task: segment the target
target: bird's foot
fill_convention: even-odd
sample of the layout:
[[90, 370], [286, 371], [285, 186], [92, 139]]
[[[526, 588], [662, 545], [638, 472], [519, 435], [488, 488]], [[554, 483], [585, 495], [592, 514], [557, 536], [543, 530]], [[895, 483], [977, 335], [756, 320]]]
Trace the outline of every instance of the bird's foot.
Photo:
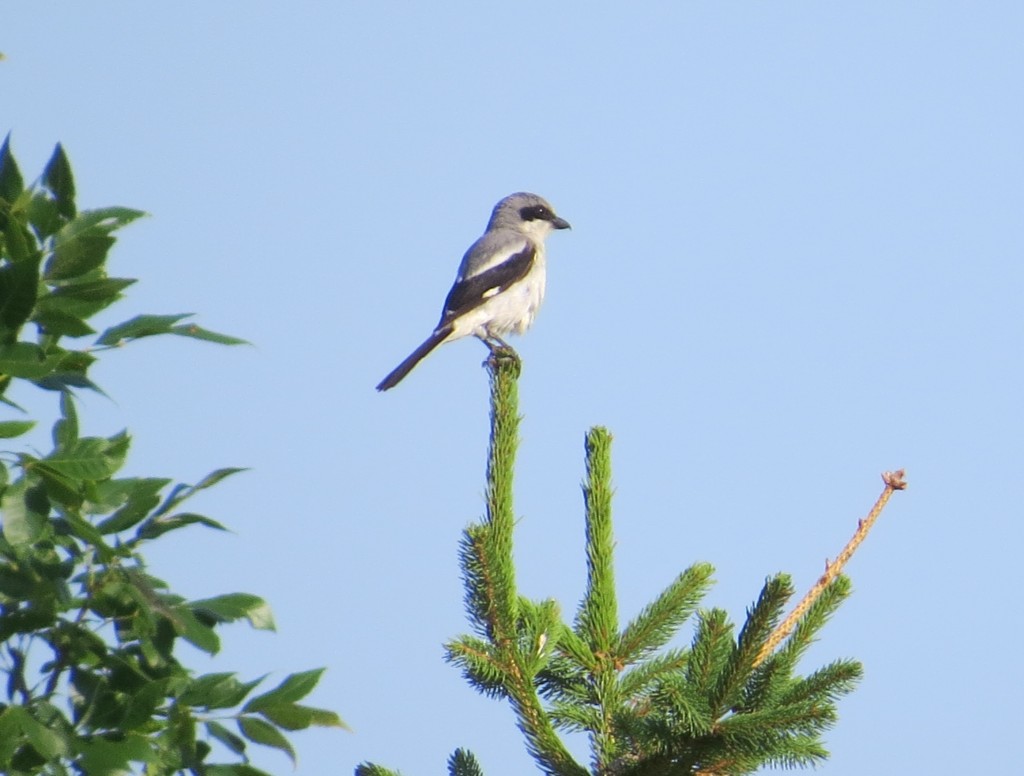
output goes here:
[[503, 363], [507, 363], [511, 362], [517, 365], [521, 364], [520, 358], [515, 350], [503, 340], [497, 337], [493, 337], [488, 340], [483, 340], [490, 352], [483, 365], [493, 370]]
[[496, 335], [490, 335], [485, 338], [482, 338], [483, 343], [488, 347], [492, 354], [498, 351], [514, 351], [508, 343], [500, 337]]

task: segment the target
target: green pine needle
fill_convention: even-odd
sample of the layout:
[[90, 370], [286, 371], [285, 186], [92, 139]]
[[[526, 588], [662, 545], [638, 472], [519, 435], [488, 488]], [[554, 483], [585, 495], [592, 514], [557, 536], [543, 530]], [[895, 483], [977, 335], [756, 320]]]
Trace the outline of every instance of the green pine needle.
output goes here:
[[450, 757], [448, 761], [449, 776], [483, 776], [483, 772], [476, 758], [470, 751], [462, 749], [457, 749]]
[[611, 436], [606, 429], [595, 427], [588, 433], [585, 445], [587, 476], [583, 489], [585, 505], [586, 547], [588, 566], [588, 579], [587, 590], [577, 617], [577, 629], [596, 654], [611, 655], [618, 628], [617, 601], [614, 582], [611, 512], [612, 493], [610, 463]]
[[684, 622], [690, 618], [712, 584], [711, 576], [714, 570], [709, 564], [701, 563], [693, 566], [681, 573], [665, 591], [628, 624], [618, 641], [615, 652], [618, 661], [624, 664], [631, 664], [651, 654], [661, 648], [673, 637]]
[[794, 593], [793, 585], [788, 575], [781, 574], [767, 579], [757, 602], [747, 613], [747, 619], [741, 631], [725, 668], [719, 678], [712, 705], [721, 714], [740, 702], [742, 691], [753, 673], [756, 661], [761, 649], [782, 617], [785, 605]]
[[732, 636], [733, 628], [724, 611], [719, 609], [712, 609], [698, 612], [698, 627], [693, 641], [691, 658], [687, 665], [686, 672], [687, 678], [699, 693], [710, 695], [725, 667], [733, 648]]
[[683, 675], [690, 659], [690, 651], [677, 649], [668, 651], [661, 655], [657, 655], [645, 658], [642, 663], [624, 672], [621, 678], [622, 695], [630, 699], [636, 699], [650, 691], [658, 681], [670, 676]]
[[356, 767], [354, 772], [355, 776], [402, 776], [399, 771], [389, 769], [372, 763], [365, 762], [360, 764]]
[[816, 635], [852, 592], [852, 585], [848, 577], [841, 575], [835, 578], [822, 592], [820, 596], [808, 609], [777, 653], [794, 663], [804, 654], [809, 646], [814, 642]]

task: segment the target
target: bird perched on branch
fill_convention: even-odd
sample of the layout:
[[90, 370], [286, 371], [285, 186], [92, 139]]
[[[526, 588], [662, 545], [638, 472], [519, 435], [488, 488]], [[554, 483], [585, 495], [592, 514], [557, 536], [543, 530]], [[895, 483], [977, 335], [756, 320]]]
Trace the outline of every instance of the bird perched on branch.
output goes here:
[[556, 215], [549, 203], [535, 194], [521, 192], [505, 197], [494, 207], [485, 232], [465, 253], [455, 281], [445, 301], [440, 321], [427, 339], [376, 386], [378, 391], [384, 391], [394, 387], [424, 358], [439, 345], [468, 336], [478, 337], [493, 353], [510, 348], [501, 337], [511, 332], [522, 334], [532, 324], [544, 296], [546, 276], [545, 239], [552, 231], [570, 228], [570, 223]]

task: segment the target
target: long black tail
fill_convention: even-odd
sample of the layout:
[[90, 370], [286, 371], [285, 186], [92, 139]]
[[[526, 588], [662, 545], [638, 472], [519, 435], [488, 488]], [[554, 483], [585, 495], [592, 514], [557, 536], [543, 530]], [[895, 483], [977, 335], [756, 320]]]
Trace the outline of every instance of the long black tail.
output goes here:
[[376, 391], [385, 391], [394, 387], [424, 358], [450, 335], [452, 330], [451, 326], [447, 325], [437, 329], [411, 354], [379, 383], [376, 387]]

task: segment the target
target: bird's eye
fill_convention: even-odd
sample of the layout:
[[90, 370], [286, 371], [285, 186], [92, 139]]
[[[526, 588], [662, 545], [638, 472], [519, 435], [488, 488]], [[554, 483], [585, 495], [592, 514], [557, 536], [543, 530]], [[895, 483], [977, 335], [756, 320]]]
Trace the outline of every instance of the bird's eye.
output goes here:
[[520, 210], [520, 214], [524, 221], [541, 220], [550, 220], [554, 217], [547, 208], [541, 205], [525, 207]]

